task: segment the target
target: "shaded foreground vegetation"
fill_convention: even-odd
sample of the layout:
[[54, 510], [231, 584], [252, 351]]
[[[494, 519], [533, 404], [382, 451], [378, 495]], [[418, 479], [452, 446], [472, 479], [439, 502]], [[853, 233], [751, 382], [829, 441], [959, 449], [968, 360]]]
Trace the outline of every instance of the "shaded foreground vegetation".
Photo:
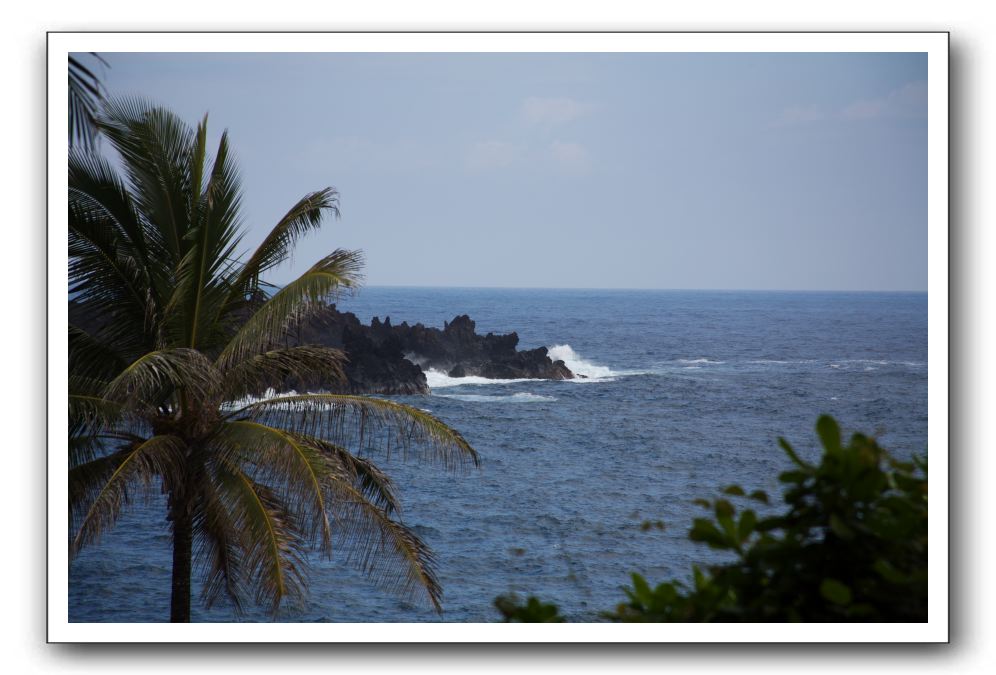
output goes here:
[[193, 130], [171, 112], [140, 100], [97, 101], [92, 97], [79, 107], [100, 138], [108, 141], [121, 160], [113, 165], [86, 142], [69, 152], [69, 293], [74, 312], [88, 320], [69, 326], [69, 556], [101, 537], [135, 496], [165, 494], [173, 551], [170, 619], [177, 622], [190, 621], [191, 576], [198, 567], [204, 571], [204, 603], [226, 598], [237, 612], [250, 600], [276, 613], [285, 600], [301, 600], [307, 592], [306, 549], [345, 556], [385, 586], [440, 608], [441, 592], [430, 549], [397, 518], [399, 504], [392, 481], [368, 457], [367, 452], [399, 447], [413, 456], [449, 467], [477, 463], [477, 455], [460, 434], [423, 410], [381, 399], [329, 394], [253, 399], [254, 395], [294, 378], [344, 381], [342, 351], [318, 345], [284, 346], [290, 332], [344, 289], [360, 283], [361, 254], [339, 249], [323, 257], [297, 279], [277, 290], [263, 277], [288, 257], [298, 239], [338, 213], [338, 194], [328, 187], [301, 197], [249, 255], [242, 255], [241, 183], [224, 133], [212, 158], [207, 147], [207, 119]]
[[[626, 599], [601, 617], [618, 622], [851, 621], [926, 622], [927, 616], [927, 461], [899, 462], [868, 436], [856, 434], [844, 445], [837, 422], [823, 415], [815, 426], [824, 451], [817, 465], [804, 462], [784, 438], [779, 443], [795, 467], [778, 476], [784, 487], [784, 511], [759, 516], [751, 504], [768, 504], [768, 495], [732, 484], [713, 500], [697, 500], [712, 516], [695, 519], [689, 533], [691, 540], [734, 554], [734, 562], [693, 569], [693, 585], [669, 580], [652, 587], [640, 574], [632, 574], [632, 586], [624, 589]], [[505, 621], [528, 622], [564, 621], [557, 607], [532, 596], [524, 602], [505, 595], [494, 602]]]

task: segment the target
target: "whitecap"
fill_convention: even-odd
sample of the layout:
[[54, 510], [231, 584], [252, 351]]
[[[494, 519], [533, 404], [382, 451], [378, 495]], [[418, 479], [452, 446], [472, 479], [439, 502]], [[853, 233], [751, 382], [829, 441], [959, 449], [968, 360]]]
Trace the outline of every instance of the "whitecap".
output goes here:
[[430, 389], [442, 388], [466, 385], [483, 385], [508, 384], [526, 382], [535, 382], [538, 378], [500, 379], [491, 379], [478, 376], [454, 377], [449, 376], [445, 372], [433, 369], [429, 369], [425, 371], [427, 383]]
[[695, 358], [693, 359], [679, 359], [675, 360], [679, 363], [690, 364], [723, 364], [726, 362], [707, 358]]
[[596, 364], [583, 358], [568, 344], [558, 344], [547, 348], [549, 357], [552, 361], [562, 360], [565, 364], [577, 377], [575, 381], [604, 381], [622, 375], [639, 373], [617, 372], [607, 367]]
[[539, 395], [527, 392], [520, 392], [509, 395], [477, 395], [469, 394], [465, 395], [455, 394], [441, 394], [435, 395], [441, 398], [446, 398], [469, 402], [506, 402], [517, 403], [540, 402], [552, 402], [558, 400], [554, 397], [550, 396]]

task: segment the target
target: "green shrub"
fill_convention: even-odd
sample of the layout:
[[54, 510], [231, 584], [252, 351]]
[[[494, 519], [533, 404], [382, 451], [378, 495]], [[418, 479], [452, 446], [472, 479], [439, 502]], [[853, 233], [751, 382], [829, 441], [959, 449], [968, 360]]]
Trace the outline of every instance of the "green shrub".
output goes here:
[[624, 589], [628, 600], [602, 616], [613, 621], [636, 622], [805, 621], [927, 621], [927, 461], [902, 462], [890, 456], [874, 439], [857, 433], [844, 446], [837, 423], [827, 415], [817, 421], [816, 429], [824, 450], [818, 466], [804, 462], [784, 439], [778, 441], [795, 466], [778, 477], [785, 486], [783, 499], [787, 508], [783, 513], [759, 516], [751, 502], [768, 504], [768, 496], [759, 490], [748, 493], [738, 485], [727, 487], [720, 498], [696, 501], [711, 512], [711, 516], [694, 519], [689, 535], [692, 540], [736, 555], [732, 562], [693, 569], [693, 585], [671, 580], [652, 587], [640, 574], [632, 574], [632, 586]]
[[494, 601], [494, 605], [502, 615], [505, 623], [523, 622], [538, 623], [558, 623], [566, 621], [560, 614], [556, 605], [543, 603], [535, 597], [530, 596], [523, 605], [515, 595], [498, 596]]

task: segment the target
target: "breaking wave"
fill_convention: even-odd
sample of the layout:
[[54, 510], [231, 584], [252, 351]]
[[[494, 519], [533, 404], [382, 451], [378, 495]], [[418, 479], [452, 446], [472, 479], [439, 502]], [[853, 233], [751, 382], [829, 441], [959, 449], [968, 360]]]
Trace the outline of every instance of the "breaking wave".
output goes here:
[[568, 344], [549, 346], [548, 351], [549, 358], [554, 361], [562, 360], [569, 369], [577, 376], [581, 376], [580, 381], [605, 380], [632, 373], [614, 371], [607, 367], [595, 364], [583, 358]]
[[533, 382], [538, 380], [529, 378], [509, 379], [491, 379], [479, 376], [451, 377], [444, 372], [433, 369], [429, 369], [425, 371], [427, 383], [430, 389], [445, 388], [466, 385], [483, 385], [506, 384], [525, 382]]
[[552, 402], [557, 400], [555, 397], [539, 395], [527, 392], [522, 392], [509, 395], [480, 395], [438, 394], [439, 397], [452, 399], [469, 402], [500, 402], [519, 403], [542, 402]]

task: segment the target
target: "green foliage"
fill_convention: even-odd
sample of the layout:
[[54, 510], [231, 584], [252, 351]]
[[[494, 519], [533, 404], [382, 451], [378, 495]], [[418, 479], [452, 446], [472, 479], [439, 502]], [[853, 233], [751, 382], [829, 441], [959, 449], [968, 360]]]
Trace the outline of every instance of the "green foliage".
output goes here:
[[[625, 589], [628, 600], [606, 616], [615, 621], [926, 621], [927, 611], [927, 470], [926, 461], [900, 462], [893, 458], [871, 438], [856, 433], [844, 446], [837, 423], [829, 416], [820, 417], [816, 429], [824, 450], [820, 465], [805, 463], [784, 439], [779, 442], [796, 467], [778, 476], [786, 488], [783, 497], [788, 510], [780, 514], [761, 517], [746, 504], [739, 508], [724, 497], [705, 503], [712, 512], [711, 517], [694, 519], [689, 538], [735, 555], [735, 562], [695, 570], [692, 589], [679, 582], [664, 582], [653, 589], [640, 575], [633, 574], [633, 587]], [[748, 495], [736, 485], [725, 489], [723, 494], [765, 503], [768, 497], [757, 490]]]
[[565, 622], [556, 605], [543, 603], [535, 597], [531, 596], [522, 604], [515, 595], [498, 596], [494, 601], [494, 605], [503, 616], [504, 622], [511, 623], [519, 622], [526, 623], [560, 623]]
[[[767, 494], [759, 490], [749, 492], [736, 485], [725, 487], [720, 498], [694, 500], [710, 514], [693, 520], [689, 539], [732, 554], [734, 561], [705, 568], [693, 567], [693, 585], [671, 580], [652, 587], [643, 576], [633, 573], [631, 586], [624, 589], [627, 600], [602, 617], [619, 622], [896, 621], [926, 621], [927, 612], [927, 461], [899, 462], [864, 434], [854, 434], [845, 446], [838, 425], [830, 416], [821, 416], [815, 428], [824, 450], [819, 465], [804, 462], [784, 438], [778, 442], [795, 466], [778, 477], [784, 487], [785, 512], [760, 515], [750, 506], [770, 503]], [[523, 621], [540, 620], [534, 608], [543, 607], [546, 615], [556, 614], [556, 607], [531, 598], [529, 605], [496, 604], [504, 616]]]

